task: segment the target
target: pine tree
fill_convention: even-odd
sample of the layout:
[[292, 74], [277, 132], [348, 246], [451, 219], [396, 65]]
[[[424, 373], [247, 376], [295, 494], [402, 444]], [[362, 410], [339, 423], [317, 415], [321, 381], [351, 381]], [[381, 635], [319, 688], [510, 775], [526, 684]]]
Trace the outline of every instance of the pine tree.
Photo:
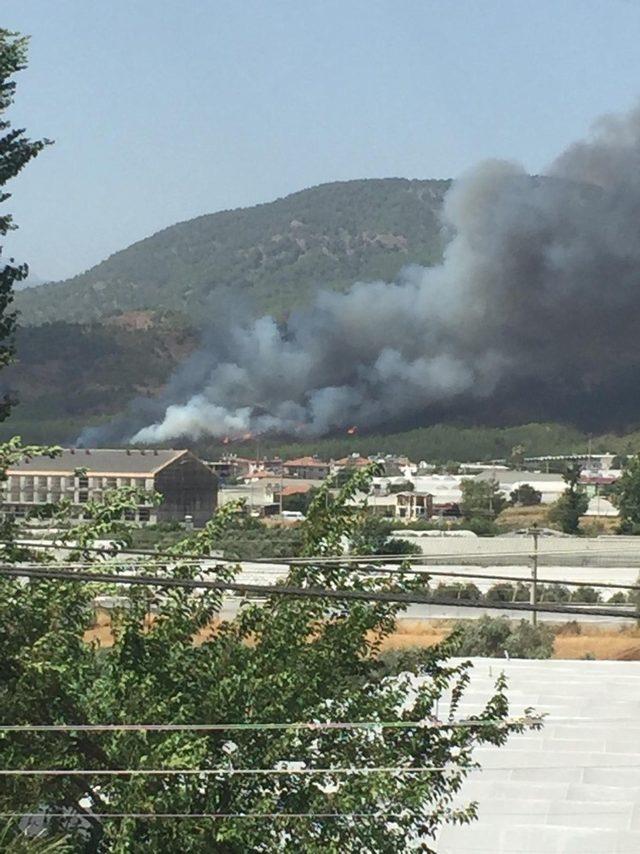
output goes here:
[[[5, 188], [7, 183], [18, 175], [25, 165], [51, 142], [46, 139], [33, 141], [26, 137], [24, 129], [12, 129], [10, 123], [5, 117], [6, 112], [13, 103], [16, 86], [13, 76], [26, 67], [28, 38], [5, 29], [0, 29], [0, 204], [4, 203], [12, 196]], [[14, 284], [26, 278], [28, 274], [28, 266], [24, 263], [16, 263], [12, 257], [0, 266], [0, 368], [11, 362], [14, 352], [14, 338], [16, 323], [16, 314], [11, 310]], [[4, 212], [0, 217], [0, 239], [4, 238], [8, 232], [16, 227], [10, 214]], [[6, 392], [0, 401], [0, 421], [8, 416], [11, 405], [11, 396]], [[3, 252], [0, 244], [0, 257]]]

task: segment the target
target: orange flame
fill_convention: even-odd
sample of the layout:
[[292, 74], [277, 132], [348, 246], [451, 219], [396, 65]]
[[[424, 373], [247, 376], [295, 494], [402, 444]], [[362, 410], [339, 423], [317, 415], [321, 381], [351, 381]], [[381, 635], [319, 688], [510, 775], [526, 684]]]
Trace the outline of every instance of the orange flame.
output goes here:
[[246, 432], [248, 433], [243, 434], [242, 439], [245, 441], [251, 440], [253, 438], [253, 434], [250, 432]]
[[349, 435], [353, 435], [357, 434], [358, 430], [357, 426], [353, 425], [347, 429], [347, 434]]
[[226, 445], [230, 443], [230, 439], [229, 436], [225, 436], [222, 440], [222, 444]]

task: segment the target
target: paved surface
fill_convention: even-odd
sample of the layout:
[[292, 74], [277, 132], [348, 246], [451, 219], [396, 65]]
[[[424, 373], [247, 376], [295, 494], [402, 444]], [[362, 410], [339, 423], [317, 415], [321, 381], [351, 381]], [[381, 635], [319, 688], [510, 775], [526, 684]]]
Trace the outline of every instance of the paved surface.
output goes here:
[[476, 800], [479, 804], [479, 820], [469, 826], [443, 828], [436, 847], [439, 854], [639, 854], [640, 850], [640, 664], [635, 662], [583, 661], [502, 661], [494, 659], [476, 659], [471, 684], [462, 703], [461, 715], [479, 711], [489, 695], [496, 676], [502, 670], [508, 675], [511, 714], [521, 714], [528, 705], [550, 715], [542, 731], [513, 736], [504, 748], [487, 747], [476, 750], [475, 756], [484, 770], [472, 773], [463, 786], [460, 803]]

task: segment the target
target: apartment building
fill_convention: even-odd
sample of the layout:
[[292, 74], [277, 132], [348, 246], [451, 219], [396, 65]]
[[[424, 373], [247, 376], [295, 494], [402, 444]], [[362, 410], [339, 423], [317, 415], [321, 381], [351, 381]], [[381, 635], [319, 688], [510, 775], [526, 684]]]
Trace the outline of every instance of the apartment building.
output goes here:
[[196, 527], [204, 525], [214, 512], [217, 505], [218, 478], [207, 466], [188, 450], [157, 450], [65, 449], [62, 454], [54, 458], [38, 456], [7, 469], [7, 479], [2, 485], [3, 511], [20, 519], [36, 507], [66, 499], [77, 511], [77, 516], [82, 517], [87, 512], [82, 508], [91, 500], [98, 500], [109, 490], [124, 486], [133, 487], [148, 492], [156, 491], [162, 495], [162, 503], [158, 506], [143, 502], [129, 514], [129, 520], [145, 524], [171, 520], [182, 521], [189, 516]]

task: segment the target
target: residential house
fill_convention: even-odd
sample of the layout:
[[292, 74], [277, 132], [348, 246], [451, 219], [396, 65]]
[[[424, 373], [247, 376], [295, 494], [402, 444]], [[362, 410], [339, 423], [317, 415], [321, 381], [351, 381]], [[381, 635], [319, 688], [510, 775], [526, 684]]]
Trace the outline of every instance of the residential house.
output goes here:
[[299, 458], [286, 460], [282, 465], [284, 477], [298, 478], [308, 480], [321, 480], [327, 478], [331, 468], [329, 463], [321, 460], [314, 456], [307, 456]]

